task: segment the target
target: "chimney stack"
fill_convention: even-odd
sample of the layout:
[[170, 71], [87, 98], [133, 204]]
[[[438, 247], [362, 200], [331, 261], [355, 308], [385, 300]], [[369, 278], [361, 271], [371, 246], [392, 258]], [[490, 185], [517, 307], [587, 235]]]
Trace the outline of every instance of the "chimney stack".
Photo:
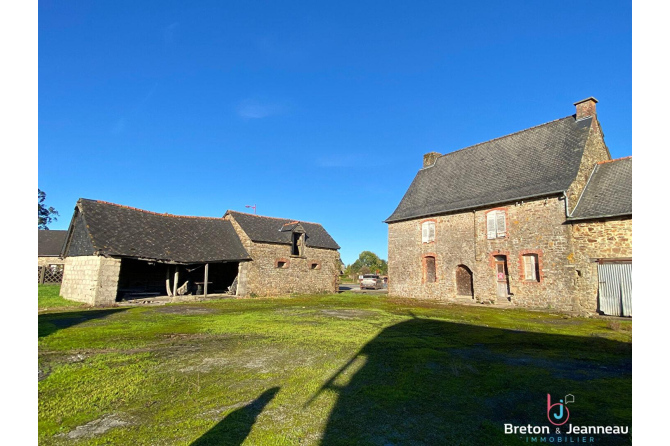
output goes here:
[[596, 104], [598, 101], [594, 97], [590, 97], [574, 103], [576, 107], [576, 120], [586, 119], [584, 118], [592, 117], [596, 115]]
[[437, 152], [430, 152], [423, 155], [423, 166], [424, 168], [430, 166], [434, 164], [437, 158], [441, 156], [441, 154]]

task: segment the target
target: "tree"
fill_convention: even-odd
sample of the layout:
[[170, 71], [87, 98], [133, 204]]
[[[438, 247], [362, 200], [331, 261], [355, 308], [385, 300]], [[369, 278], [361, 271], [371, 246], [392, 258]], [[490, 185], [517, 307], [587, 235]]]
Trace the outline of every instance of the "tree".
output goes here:
[[52, 207], [47, 208], [44, 202], [46, 198], [46, 193], [42, 191], [38, 188], [38, 229], [49, 230], [48, 225], [53, 221], [57, 221], [57, 216], [60, 214]]
[[377, 255], [370, 251], [362, 251], [360, 254], [358, 259], [352, 264], [347, 267], [346, 273], [353, 278], [358, 275], [363, 274], [380, 272], [378, 273], [386, 276], [388, 269], [387, 261], [379, 258]]

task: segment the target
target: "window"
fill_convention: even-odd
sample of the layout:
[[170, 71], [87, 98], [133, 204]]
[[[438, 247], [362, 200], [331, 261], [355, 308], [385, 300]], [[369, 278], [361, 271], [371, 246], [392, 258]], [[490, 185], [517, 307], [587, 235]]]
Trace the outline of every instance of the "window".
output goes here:
[[524, 279], [525, 281], [534, 282], [539, 282], [540, 280], [538, 256], [538, 254], [524, 254], [523, 257]]
[[304, 246], [305, 234], [300, 232], [292, 232], [292, 237], [291, 256], [304, 256]]
[[430, 256], [426, 256], [423, 260], [424, 260], [424, 283], [434, 283], [437, 281], [436, 274], [436, 261], [435, 257]]
[[427, 221], [422, 224], [422, 242], [425, 243], [433, 242], [435, 239], [435, 221]]
[[495, 210], [487, 213], [487, 239], [504, 238], [506, 235], [506, 214], [504, 210]]
[[309, 269], [314, 270], [320, 269], [320, 264], [317, 262], [311, 262], [309, 265]]
[[275, 260], [275, 267], [277, 268], [284, 269], [288, 268], [289, 264], [289, 263], [288, 259], [284, 258], [280, 258]]

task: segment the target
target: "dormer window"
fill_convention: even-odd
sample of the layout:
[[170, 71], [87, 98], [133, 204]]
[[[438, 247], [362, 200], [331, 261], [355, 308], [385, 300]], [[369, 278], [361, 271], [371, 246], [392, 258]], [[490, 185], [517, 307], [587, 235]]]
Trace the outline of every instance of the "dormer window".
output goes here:
[[304, 256], [305, 232], [297, 232], [293, 231], [292, 234], [291, 255], [294, 256], [300, 256], [300, 257]]
[[506, 231], [506, 212], [503, 210], [494, 210], [487, 213], [487, 239], [505, 238], [507, 234]]
[[435, 221], [427, 221], [422, 224], [422, 243], [428, 243], [435, 241]]

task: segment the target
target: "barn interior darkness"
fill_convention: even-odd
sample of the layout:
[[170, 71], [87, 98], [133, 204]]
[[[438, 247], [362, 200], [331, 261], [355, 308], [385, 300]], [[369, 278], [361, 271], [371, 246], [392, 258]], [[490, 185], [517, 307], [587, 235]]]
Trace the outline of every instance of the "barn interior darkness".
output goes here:
[[[164, 296], [168, 294], [167, 288], [169, 283], [170, 290], [174, 290], [175, 272], [178, 268], [178, 278], [177, 289], [183, 288], [182, 294], [201, 294], [203, 290], [205, 264], [174, 265], [163, 263], [123, 258], [121, 264], [116, 301], [158, 296]], [[227, 292], [237, 276], [239, 262], [230, 262], [228, 263], [210, 263], [208, 274], [208, 294], [218, 294]], [[184, 286], [188, 280], [188, 285]]]

